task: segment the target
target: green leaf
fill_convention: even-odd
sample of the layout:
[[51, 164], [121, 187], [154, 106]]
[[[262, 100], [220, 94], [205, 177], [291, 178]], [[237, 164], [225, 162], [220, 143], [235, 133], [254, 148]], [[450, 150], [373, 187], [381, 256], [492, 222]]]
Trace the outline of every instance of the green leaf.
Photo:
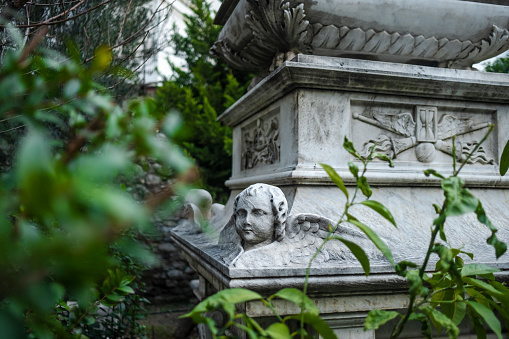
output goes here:
[[430, 321], [429, 320], [424, 314], [420, 313], [411, 313], [409, 319], [410, 320], [415, 320], [421, 322], [421, 332], [425, 338], [430, 339], [432, 338], [432, 334]]
[[335, 236], [331, 239], [335, 239], [340, 241], [345, 244], [348, 248], [361, 264], [366, 276], [368, 276], [370, 272], [370, 264], [368, 256], [366, 254], [362, 248], [356, 244], [343, 238], [336, 236]]
[[468, 277], [464, 277], [463, 279], [465, 283], [472, 285], [483, 290], [487, 293], [501, 301], [507, 300], [509, 303], [508, 297], [491, 285], [480, 280], [473, 278]]
[[389, 163], [389, 167], [394, 167], [394, 164], [392, 160], [388, 155], [380, 153], [373, 153], [372, 156], [373, 158], [377, 158], [381, 160], [385, 161]]
[[470, 307], [467, 308], [469, 318], [472, 324], [477, 337], [477, 339], [486, 339], [486, 330], [483, 325], [481, 320], [477, 315], [474, 310]]
[[372, 200], [366, 200], [361, 202], [361, 205], [362, 204], [369, 207], [378, 213], [395, 226], [397, 227], [394, 219], [390, 211], [382, 204], [376, 201]]
[[302, 316], [303, 322], [313, 327], [314, 330], [324, 339], [338, 339], [336, 335], [326, 322], [317, 315], [309, 313], [300, 314], [289, 316], [284, 318], [284, 322], [290, 319], [296, 320], [300, 321]]
[[395, 269], [396, 273], [401, 276], [406, 276], [407, 270], [408, 267], [412, 268], [416, 268], [420, 267], [416, 264], [412, 262], [408, 261], [402, 261], [397, 264], [396, 263]]
[[474, 301], [467, 300], [468, 305], [473, 308], [480, 317], [485, 321], [488, 326], [492, 329], [499, 339], [503, 339], [501, 325], [499, 321], [493, 312], [487, 307], [481, 304]]
[[467, 276], [487, 274], [496, 272], [500, 271], [499, 269], [491, 267], [491, 266], [484, 264], [468, 264], [464, 265], [461, 272], [461, 276]]
[[264, 331], [273, 339], [289, 339], [291, 338], [290, 331], [286, 325], [282, 323], [275, 323], [271, 325]]
[[463, 188], [464, 182], [461, 178], [457, 177], [450, 177], [442, 180], [442, 186], [446, 200], [445, 205], [445, 216], [458, 216], [466, 213], [476, 211], [479, 201], [468, 189]]
[[364, 196], [365, 196], [369, 199], [371, 197], [372, 193], [372, 191], [370, 187], [366, 177], [364, 176], [360, 176], [357, 181], [357, 185], [360, 189]]
[[419, 308], [422, 311], [431, 318], [431, 319], [437, 327], [437, 329], [440, 333], [441, 327], [445, 328], [451, 339], [457, 338], [460, 332], [457, 326], [453, 322], [452, 320], [439, 311], [430, 306], [424, 306]]
[[352, 162], [348, 162], [349, 169], [353, 176], [357, 179], [358, 177], [359, 170], [357, 165], [356, 164]]
[[445, 179], [446, 178], [435, 170], [433, 169], [428, 169], [424, 171], [425, 176], [429, 176], [432, 175], [436, 177], [441, 179]]
[[368, 236], [368, 237], [375, 245], [387, 258], [394, 267], [394, 261], [392, 253], [385, 243], [381, 240], [378, 236], [371, 228], [357, 220], [357, 219], [349, 214], [347, 214], [347, 220], [356, 226]]
[[312, 314], [318, 315], [319, 311], [311, 299], [300, 290], [295, 288], [284, 288], [273, 295], [268, 299], [270, 300], [274, 298], [274, 297], [278, 297], [282, 299], [288, 300], [293, 302], [301, 307], [302, 311]]
[[356, 158], [360, 160], [364, 163], [365, 161], [360, 154], [356, 151], [354, 146], [352, 142], [345, 136], [344, 139], [343, 148], [352, 155]]
[[477, 218], [480, 222], [488, 227], [493, 234], [487, 239], [487, 243], [493, 246], [495, 249], [497, 259], [504, 254], [507, 250], [507, 245], [496, 237], [496, 232], [498, 231], [495, 226], [491, 223], [486, 214], [481, 202], [479, 201], [475, 211]]
[[343, 192], [347, 199], [349, 198], [349, 195], [345, 185], [344, 185], [343, 181], [339, 175], [337, 173], [331, 166], [324, 164], [320, 164], [322, 167], [327, 173], [331, 179], [342, 192]]
[[134, 294], [135, 292], [131, 287], [127, 286], [121, 286], [117, 288], [118, 291], [128, 294]]
[[507, 172], [509, 168], [509, 141], [508, 141], [505, 146], [501, 156], [500, 163], [500, 167], [499, 172], [500, 170], [500, 175], [504, 176]]
[[371, 310], [368, 314], [364, 323], [364, 330], [377, 330], [380, 326], [397, 317], [402, 315], [396, 311], [376, 310]]

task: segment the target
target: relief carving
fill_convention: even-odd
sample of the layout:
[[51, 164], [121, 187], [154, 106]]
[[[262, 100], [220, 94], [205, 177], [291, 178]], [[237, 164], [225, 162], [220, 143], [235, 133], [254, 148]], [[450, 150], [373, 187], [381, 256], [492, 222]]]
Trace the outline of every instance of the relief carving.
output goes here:
[[418, 161], [426, 163], [432, 162], [436, 155], [436, 150], [455, 157], [461, 162], [487, 164], [494, 164], [494, 159], [488, 157], [483, 147], [479, 147], [475, 153], [467, 160], [467, 155], [477, 147], [479, 141], [473, 141], [464, 143], [456, 142], [456, 154], [453, 156], [452, 141], [447, 141], [455, 135], [461, 135], [490, 127], [490, 122], [474, 124], [473, 119], [456, 117], [444, 113], [438, 121], [438, 111], [436, 107], [422, 106], [417, 106], [415, 110], [415, 119], [412, 113], [387, 114], [372, 112], [370, 117], [365, 116], [354, 113], [353, 118], [401, 136], [403, 138], [396, 138], [386, 134], [381, 134], [376, 138], [370, 140], [364, 144], [363, 154], [367, 155], [373, 146], [376, 152], [385, 154], [392, 159], [396, 159], [397, 155], [407, 150], [415, 147], [415, 153]]
[[314, 17], [315, 23], [307, 21], [303, 3], [293, 7], [283, 0], [247, 0], [246, 28], [250, 31], [250, 37], [234, 48], [226, 35], [217, 41], [210, 51], [214, 55], [221, 56], [234, 67], [248, 71], [273, 70], [300, 53], [329, 56], [343, 56], [352, 57], [352, 55], [380, 57], [387, 56], [389, 60], [412, 63], [416, 60], [436, 63], [441, 67], [465, 69], [476, 63], [498, 55], [509, 48], [509, 31], [493, 24], [490, 34], [479, 40], [461, 40], [444, 36], [431, 36], [424, 32], [419, 35], [394, 31], [366, 29], [335, 24], [323, 25]]
[[243, 150], [241, 156], [241, 170], [251, 169], [260, 166], [273, 164], [279, 161], [280, 157], [279, 123], [278, 118], [274, 116], [269, 123], [265, 123], [262, 119], [258, 119], [254, 128], [247, 130], [243, 130], [242, 141]]
[[[218, 245], [222, 250], [220, 256], [223, 261], [232, 267], [245, 268], [288, 266], [299, 266], [307, 264], [327, 235], [330, 227], [334, 227], [335, 223], [327, 218], [312, 214], [305, 213], [294, 215], [288, 215], [288, 204], [283, 192], [277, 187], [265, 184], [254, 184], [243, 191], [235, 198], [232, 217], [220, 234]], [[341, 242], [328, 242], [315, 259], [315, 263], [324, 263], [347, 259], [356, 260]], [[382, 256], [363, 234], [346, 225], [341, 224], [336, 230], [335, 234], [358, 244], [365, 249], [371, 258], [382, 258]]]

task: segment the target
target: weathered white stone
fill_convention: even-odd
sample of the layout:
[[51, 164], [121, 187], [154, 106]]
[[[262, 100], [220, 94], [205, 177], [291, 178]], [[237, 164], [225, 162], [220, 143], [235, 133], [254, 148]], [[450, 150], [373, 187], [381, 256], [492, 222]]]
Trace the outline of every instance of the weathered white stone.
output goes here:
[[[466, 160], [465, 155], [482, 138], [491, 123], [495, 128], [475, 157], [465, 164], [462, 175], [473, 194], [481, 200], [489, 218], [499, 230], [497, 234], [500, 240], [509, 241], [509, 212], [508, 179], [498, 175], [498, 159], [509, 137], [509, 75], [495, 74], [368, 61], [299, 55], [294, 61], [285, 63], [224, 113], [219, 119], [233, 127], [233, 176], [227, 183], [233, 192], [223, 210], [210, 224], [214, 231], [192, 235], [175, 231], [172, 236], [185, 257], [206, 283], [201, 296], [228, 287], [248, 288], [267, 296], [285, 287], [302, 288], [309, 259], [325, 231], [341, 216], [345, 199], [343, 193], [334, 185], [319, 163], [326, 163], [334, 167], [343, 179], [349, 192], [353, 193], [355, 181], [346, 164], [351, 160], [361, 167], [342, 147], [344, 136], [349, 137], [360, 152], [373, 145], [393, 159], [396, 168], [390, 170], [384, 162], [376, 161], [371, 164], [366, 175], [374, 190], [372, 199], [382, 202], [393, 213], [397, 228], [365, 206], [353, 206], [351, 213], [374, 230], [393, 252], [395, 261], [410, 260], [418, 263], [423, 261], [435, 212], [431, 204], [442, 202], [443, 194], [438, 179], [424, 176], [423, 169], [434, 168], [449, 176], [454, 156], [460, 164]], [[337, 233], [367, 249], [371, 264], [371, 274], [366, 278], [360, 264], [345, 248], [333, 246], [325, 250], [311, 268], [308, 291], [327, 321], [340, 337], [358, 337], [366, 314], [373, 308], [402, 309], [406, 307], [405, 280], [395, 275], [387, 260], [350, 226], [342, 224]], [[452, 246], [474, 253], [474, 262], [488, 264], [500, 268], [498, 279], [509, 280], [509, 254], [496, 260], [493, 248], [485, 242], [490, 233], [472, 214], [448, 219], [445, 229]], [[262, 240], [239, 235], [243, 227], [238, 211], [254, 212], [258, 207], [266, 213], [257, 226], [264, 229]], [[245, 150], [258, 142], [259, 147], [276, 143], [279, 154], [273, 160], [245, 166]], [[280, 205], [268, 202], [283, 202], [286, 217], [283, 236], [274, 223]], [[255, 302], [241, 305], [251, 316], [264, 318], [266, 311]], [[280, 302], [281, 315], [296, 313], [290, 303]], [[254, 183], [259, 194], [240, 194], [244, 189]], [[363, 334], [370, 337], [385, 338], [389, 333], [378, 331]], [[457, 152], [453, 154], [451, 139], [456, 134]], [[278, 186], [284, 196], [277, 190], [270, 188], [269, 184]], [[273, 137], [253, 140], [254, 135]], [[260, 150], [261, 158], [266, 159], [267, 152]], [[435, 269], [432, 261], [427, 270]]]
[[295, 0], [228, 0], [223, 2], [214, 23], [225, 26], [212, 50], [236, 68], [251, 71], [265, 69], [272, 70], [299, 53], [338, 57], [344, 57], [455, 68], [468, 68], [473, 64], [497, 55], [509, 48], [509, 5], [507, 1], [413, 0], [335, 0], [331, 1]]

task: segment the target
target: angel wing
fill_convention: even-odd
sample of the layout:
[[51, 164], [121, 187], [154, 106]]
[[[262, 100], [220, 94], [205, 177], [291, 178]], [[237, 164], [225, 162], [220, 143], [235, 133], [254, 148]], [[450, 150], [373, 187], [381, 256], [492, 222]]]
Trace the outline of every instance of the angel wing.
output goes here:
[[373, 112], [373, 118], [384, 128], [388, 130], [407, 137], [411, 136], [415, 134], [415, 128], [416, 124], [411, 113], [403, 113], [392, 115]]
[[447, 139], [455, 135], [459, 135], [467, 133], [474, 130], [473, 125], [473, 118], [459, 118], [448, 114], [444, 114], [441, 118], [439, 122], [437, 127], [438, 131], [438, 138], [442, 140]]
[[[339, 236], [345, 239], [356, 243], [365, 248], [369, 248], [373, 247], [363, 233], [343, 224], [338, 225], [328, 218], [312, 214], [299, 214], [288, 218], [286, 228], [287, 236], [283, 241], [283, 246], [288, 246], [291, 248], [285, 253], [288, 253], [288, 262], [296, 264], [307, 264], [323, 242], [330, 230], [334, 230], [333, 235]], [[349, 250], [340, 241], [331, 241], [326, 244], [317, 256], [315, 261], [320, 262], [327, 262], [331, 260], [337, 260], [354, 259]]]

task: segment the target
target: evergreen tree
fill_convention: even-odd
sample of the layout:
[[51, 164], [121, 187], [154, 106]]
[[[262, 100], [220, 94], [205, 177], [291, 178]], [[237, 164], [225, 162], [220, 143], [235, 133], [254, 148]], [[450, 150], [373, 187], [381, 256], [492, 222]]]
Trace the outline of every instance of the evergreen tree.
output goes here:
[[509, 73], [509, 57], [504, 57], [506, 58], [500, 58], [491, 63], [488, 64], [485, 69], [487, 72], [508, 73]]
[[222, 27], [213, 25], [213, 14], [208, 3], [204, 0], [190, 0], [190, 8], [193, 14], [185, 15], [185, 34], [179, 34], [174, 26], [171, 38], [172, 44], [177, 56], [184, 60], [186, 66], [180, 67], [170, 62], [174, 74], [159, 88], [156, 98], [162, 112], [174, 109], [180, 111], [187, 126], [189, 133], [187, 140], [181, 144], [186, 152], [196, 160], [201, 172], [202, 186], [212, 194], [217, 202], [227, 200], [228, 191], [224, 185], [224, 181], [228, 179], [231, 174], [231, 129], [222, 125], [216, 121], [218, 115], [230, 106], [245, 93], [252, 75], [233, 70], [222, 60], [211, 58], [209, 50], [216, 40]]

